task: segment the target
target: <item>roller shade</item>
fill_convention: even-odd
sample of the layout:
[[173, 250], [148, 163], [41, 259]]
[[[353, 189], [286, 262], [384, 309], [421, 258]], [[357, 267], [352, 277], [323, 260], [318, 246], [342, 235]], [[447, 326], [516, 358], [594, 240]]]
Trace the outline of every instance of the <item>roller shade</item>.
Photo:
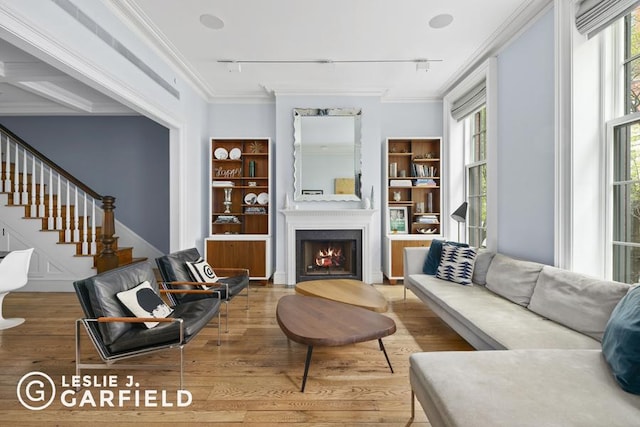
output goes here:
[[586, 35], [590, 38], [632, 10], [640, 4], [640, 0], [583, 0], [579, 5], [576, 14], [576, 26], [579, 32]]
[[458, 99], [452, 103], [451, 114], [454, 119], [459, 121], [472, 113], [486, 103], [486, 82], [482, 81], [481, 83], [474, 87]]

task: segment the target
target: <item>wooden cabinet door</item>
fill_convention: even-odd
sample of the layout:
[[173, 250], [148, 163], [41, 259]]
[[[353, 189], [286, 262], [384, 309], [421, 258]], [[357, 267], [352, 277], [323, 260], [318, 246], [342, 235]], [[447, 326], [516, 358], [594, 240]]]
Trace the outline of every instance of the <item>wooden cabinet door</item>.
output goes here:
[[431, 243], [431, 240], [391, 240], [391, 277], [403, 277], [403, 249], [406, 247], [429, 247]]
[[252, 277], [264, 277], [266, 274], [266, 244], [265, 240], [247, 241], [208, 240], [206, 243], [207, 247], [207, 261], [215, 270], [216, 266], [223, 268], [248, 268]]

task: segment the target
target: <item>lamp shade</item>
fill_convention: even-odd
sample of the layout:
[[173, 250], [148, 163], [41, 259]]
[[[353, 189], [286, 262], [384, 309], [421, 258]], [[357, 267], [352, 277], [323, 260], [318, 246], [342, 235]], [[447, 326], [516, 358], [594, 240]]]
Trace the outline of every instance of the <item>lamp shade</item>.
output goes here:
[[468, 204], [465, 200], [451, 215], [451, 218], [458, 222], [464, 222], [466, 221], [467, 209]]

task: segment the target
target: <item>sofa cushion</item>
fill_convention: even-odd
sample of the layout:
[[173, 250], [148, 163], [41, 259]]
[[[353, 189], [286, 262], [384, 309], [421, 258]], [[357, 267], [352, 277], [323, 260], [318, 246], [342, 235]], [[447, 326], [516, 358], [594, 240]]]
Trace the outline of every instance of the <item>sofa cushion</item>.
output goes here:
[[[133, 315], [139, 318], [166, 318], [174, 311], [169, 307], [151, 287], [149, 282], [146, 281], [131, 289], [117, 293], [117, 297]], [[158, 325], [160, 322], [143, 322], [147, 328], [152, 328]]]
[[431, 241], [431, 242], [427, 256], [424, 261], [423, 272], [430, 275], [436, 275], [441, 258], [442, 252], [442, 248], [445, 243], [451, 245], [464, 247], [468, 247], [468, 244], [464, 243], [452, 242], [448, 242], [444, 240], [435, 239]]
[[476, 252], [476, 248], [462, 247], [455, 246], [447, 243], [443, 246], [441, 259], [437, 271], [436, 277], [442, 279], [464, 285], [472, 285], [471, 279], [473, 271]]
[[498, 253], [494, 257], [487, 272], [486, 281], [486, 287], [492, 291], [522, 306], [527, 307], [529, 302], [543, 265], [538, 263], [528, 261], [518, 260]]
[[483, 349], [601, 349], [601, 344], [597, 340], [542, 317], [537, 314], [494, 293], [482, 286], [456, 286], [446, 281], [424, 274], [415, 274], [404, 280], [408, 286], [421, 300], [425, 302], [455, 330], [476, 348]]
[[486, 285], [486, 277], [488, 269], [492, 260], [496, 253], [491, 251], [485, 248], [478, 248], [475, 261], [472, 278], [472, 283], [480, 285]]
[[636, 286], [623, 297], [615, 308], [607, 325], [602, 342], [604, 356], [611, 368], [616, 380], [625, 391], [640, 395], [640, 286]]
[[622, 283], [602, 280], [550, 266], [544, 266], [540, 274], [532, 296], [528, 308], [538, 314], [601, 341], [605, 328], [613, 310], [629, 289], [629, 285]]
[[517, 350], [510, 351], [452, 352], [435, 352], [417, 353], [410, 356], [410, 383], [433, 425], [459, 426], [512, 426], [527, 427], [552, 426], [556, 427], [613, 426], [637, 426], [640, 419], [640, 396], [627, 393], [620, 389], [610, 374], [601, 352], [596, 350]]

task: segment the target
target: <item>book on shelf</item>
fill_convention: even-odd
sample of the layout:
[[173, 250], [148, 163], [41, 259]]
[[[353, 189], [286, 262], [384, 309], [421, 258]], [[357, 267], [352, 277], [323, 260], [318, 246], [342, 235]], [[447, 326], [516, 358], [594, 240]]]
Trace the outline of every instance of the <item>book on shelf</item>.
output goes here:
[[240, 222], [236, 215], [219, 215], [214, 222], [216, 224], [239, 224]]
[[437, 186], [437, 182], [435, 180], [428, 178], [419, 178], [415, 180], [415, 185], [418, 186]]
[[412, 185], [412, 180], [408, 179], [392, 179], [389, 184], [390, 186], [395, 187], [411, 187]]
[[418, 177], [437, 177], [437, 167], [418, 163], [412, 163], [413, 176]]
[[416, 218], [416, 222], [418, 223], [425, 224], [439, 224], [439, 221], [436, 215], [423, 215]]
[[212, 186], [215, 187], [229, 187], [234, 186], [234, 182], [224, 180], [226, 181], [212, 181]]

